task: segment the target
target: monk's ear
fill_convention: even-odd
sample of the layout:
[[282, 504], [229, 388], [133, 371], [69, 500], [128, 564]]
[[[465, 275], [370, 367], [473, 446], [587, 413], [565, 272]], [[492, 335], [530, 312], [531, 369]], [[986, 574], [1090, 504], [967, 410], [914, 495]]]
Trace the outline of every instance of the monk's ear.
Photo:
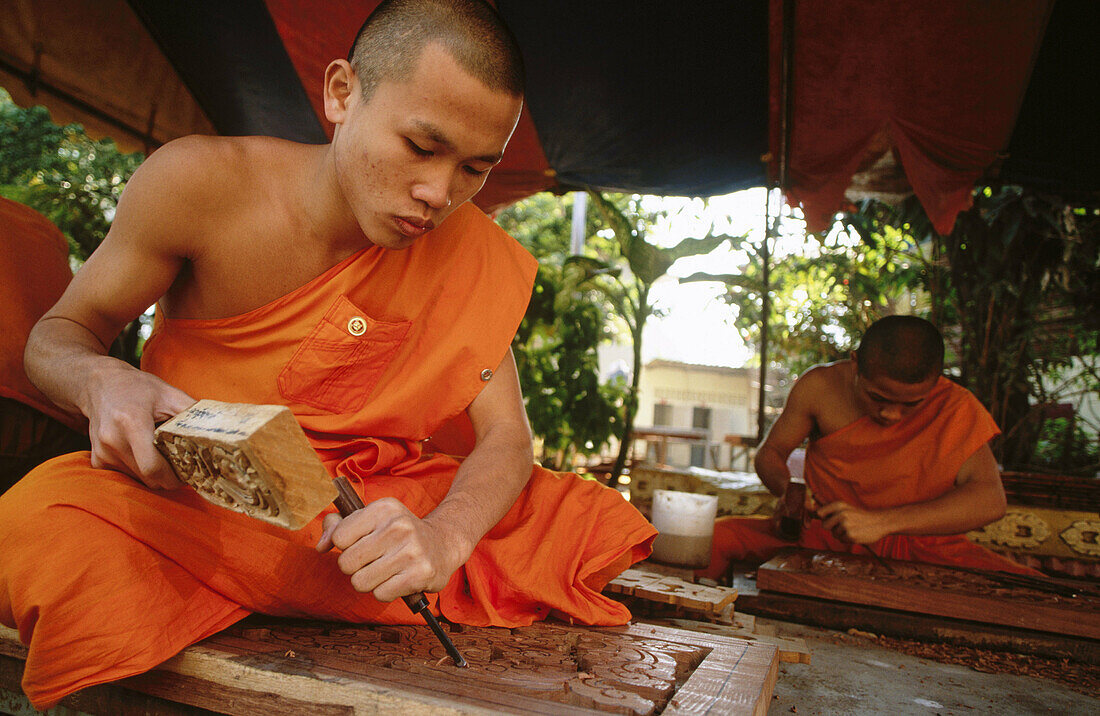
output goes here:
[[350, 99], [357, 89], [357, 78], [353, 69], [346, 60], [339, 59], [331, 62], [326, 69], [323, 91], [324, 95], [324, 108], [326, 119], [335, 124], [341, 124], [347, 119], [348, 105]]

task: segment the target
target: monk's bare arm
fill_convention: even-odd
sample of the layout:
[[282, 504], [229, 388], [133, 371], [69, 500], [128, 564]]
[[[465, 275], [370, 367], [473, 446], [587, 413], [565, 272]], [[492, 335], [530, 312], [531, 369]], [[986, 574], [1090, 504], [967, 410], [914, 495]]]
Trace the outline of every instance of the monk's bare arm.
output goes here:
[[996, 461], [988, 445], [983, 445], [962, 466], [953, 489], [936, 499], [895, 508], [891, 517], [896, 525], [894, 532], [901, 534], [958, 534], [979, 528], [1002, 517], [1006, 509], [1006, 498]]
[[814, 426], [814, 407], [819, 398], [822, 380], [819, 369], [813, 369], [799, 379], [792, 388], [782, 412], [755, 455], [754, 466], [762, 482], [773, 495], [782, 496], [791, 480], [787, 460], [793, 450], [800, 446], [810, 434]]
[[830, 504], [819, 511], [824, 520], [824, 526], [836, 532], [840, 538], [859, 543], [869, 543], [891, 534], [958, 534], [979, 528], [1003, 516], [1006, 508], [1006, 499], [995, 459], [988, 445], [983, 445], [962, 466], [956, 479], [956, 487], [939, 497], [928, 501], [880, 510], [860, 510], [840, 502]]
[[491, 380], [469, 407], [468, 412], [476, 434], [476, 446], [463, 462], [445, 499], [426, 519], [455, 536], [456, 550], [462, 557], [463, 564], [478, 542], [510, 509], [530, 478], [533, 462], [532, 437], [524, 406], [514, 357], [510, 349], [497, 368]]
[[325, 519], [325, 533], [317, 547], [322, 552], [334, 545], [343, 551], [337, 562], [359, 592], [371, 592], [382, 602], [419, 591], [437, 592], [443, 588], [453, 572], [466, 562], [479, 540], [505, 515], [529, 480], [533, 463], [530, 429], [527, 422], [514, 359], [509, 351], [484, 389], [467, 409], [477, 438], [476, 447], [460, 466], [448, 494], [430, 514], [420, 520], [396, 499], [386, 498], [373, 502], [344, 520], [332, 514]]
[[152, 424], [187, 407], [193, 401], [182, 392], [145, 373], [106, 355], [107, 348], [124, 325], [153, 304], [170, 287], [183, 261], [184, 250], [179, 240], [178, 227], [186, 224], [182, 206], [171, 200], [175, 152], [166, 147], [153, 155], [131, 179], [121, 199], [109, 235], [78, 272], [58, 303], [40, 320], [30, 334], [25, 353], [25, 368], [32, 382], [64, 410], [87, 417], [92, 447], [92, 466], [121, 470], [153, 487], [171, 487], [179, 485], [151, 442]]

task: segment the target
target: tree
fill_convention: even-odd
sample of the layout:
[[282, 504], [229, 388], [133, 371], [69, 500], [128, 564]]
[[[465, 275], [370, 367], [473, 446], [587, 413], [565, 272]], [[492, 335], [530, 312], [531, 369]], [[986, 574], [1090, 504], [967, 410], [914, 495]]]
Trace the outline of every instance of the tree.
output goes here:
[[[0, 88], [0, 195], [32, 207], [50, 219], [68, 238], [71, 256], [79, 263], [87, 259], [107, 234], [118, 201], [126, 182], [145, 157], [139, 153], [121, 153], [111, 139], [91, 140], [79, 124], [60, 126], [53, 123], [47, 110], [40, 105], [24, 109], [14, 104], [7, 92]], [[122, 332], [111, 349], [111, 354], [137, 365], [139, 358], [141, 318], [130, 323]]]
[[639, 196], [609, 196], [596, 192], [589, 192], [603, 222], [602, 241], [589, 243], [592, 255], [571, 257], [565, 264], [567, 285], [575, 290], [594, 290], [605, 298], [616, 314], [626, 325], [631, 339], [633, 364], [631, 384], [626, 395], [619, 435], [620, 448], [609, 479], [609, 485], [615, 485], [624, 469], [638, 405], [638, 389], [641, 367], [642, 336], [645, 324], [655, 311], [648, 296], [654, 283], [668, 272], [674, 262], [683, 257], [709, 253], [722, 244], [734, 239], [727, 235], [716, 235], [711, 232], [701, 238], [685, 238], [672, 248], [661, 248], [647, 241], [646, 234], [656, 217], [643, 211]]
[[533, 432], [542, 445], [541, 462], [552, 469], [570, 469], [576, 454], [588, 455], [598, 453], [613, 435], [620, 420], [624, 389], [618, 384], [600, 384], [597, 347], [610, 331], [603, 306], [589, 294], [564, 291], [564, 265], [569, 255], [571, 198], [542, 193], [524, 200], [503, 211], [497, 218], [497, 222], [540, 260], [531, 301], [513, 343], [528, 415]]
[[[870, 200], [848, 213], [827, 234], [807, 237], [801, 249], [776, 259], [771, 280], [773, 309], [769, 328], [775, 339], [774, 358], [799, 373], [815, 363], [844, 358], [870, 323], [884, 315], [907, 312], [928, 317], [944, 331], [951, 371], [985, 404], [1005, 433], [994, 449], [1005, 465], [1020, 468], [1051, 467], [1088, 474], [1096, 471], [1096, 427], [1079, 414], [1070, 419], [1056, 417], [1064, 402], [1080, 404], [1100, 387], [1096, 338], [1100, 329], [1100, 214], [1052, 196], [1009, 185], [976, 189], [974, 207], [960, 215], [951, 235], [937, 235], [916, 198], [894, 207]], [[734, 323], [746, 341], [756, 340], [761, 322], [762, 271], [755, 253], [747, 251], [749, 260], [738, 275], [697, 274], [684, 280], [723, 280], [727, 286], [725, 301], [734, 308]]]
[[1086, 209], [1046, 193], [1009, 185], [981, 187], [974, 192], [974, 207], [960, 214], [950, 235], [938, 235], [914, 200], [896, 209], [873, 203], [863, 206], [858, 219], [873, 234], [890, 227], [899, 228], [929, 248], [929, 270], [921, 276], [931, 298], [931, 313], [942, 327], [956, 359], [960, 382], [971, 390], [990, 411], [1004, 433], [993, 449], [1005, 466], [1027, 466], [1037, 445], [1045, 415], [1056, 397], [1044, 387], [1044, 375], [1054, 369], [1068, 367], [1076, 357], [1094, 359], [1100, 320], [1100, 221], [1096, 209]]
[[[884, 235], [862, 238], [854, 232], [835, 230], [826, 234], [807, 236], [798, 250], [776, 255], [768, 278], [771, 302], [768, 329], [773, 342], [769, 357], [771, 366], [797, 376], [814, 365], [845, 358], [858, 342], [858, 337], [880, 316], [915, 310], [912, 294], [925, 263], [917, 246], [896, 230], [887, 230]], [[747, 238], [734, 247], [745, 251], [748, 260], [737, 274], [697, 273], [680, 280], [684, 282], [719, 281], [726, 285], [726, 293], [719, 298], [732, 308], [732, 323], [747, 344], [759, 343], [762, 325], [763, 268], [761, 254]]]
[[73, 256], [83, 262], [105, 237], [125, 183], [144, 159], [141, 153], [122, 154], [111, 139], [91, 140], [79, 124], [60, 126], [53, 123], [47, 110], [40, 105], [24, 109], [14, 104], [7, 93], [0, 89], [0, 195], [31, 206], [55, 223], [69, 239]]

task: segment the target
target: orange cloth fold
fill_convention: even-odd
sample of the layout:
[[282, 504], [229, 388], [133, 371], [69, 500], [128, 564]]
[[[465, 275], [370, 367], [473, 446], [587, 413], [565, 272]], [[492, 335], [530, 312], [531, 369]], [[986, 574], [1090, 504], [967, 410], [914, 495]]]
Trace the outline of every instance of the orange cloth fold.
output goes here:
[[[536, 264], [531, 257], [478, 210], [467, 204], [405, 252], [366, 248], [289, 295], [241, 316], [212, 320], [158, 319], [142, 365], [197, 398], [290, 405], [329, 472], [347, 476], [366, 501], [395, 496], [419, 516], [429, 513], [446, 495], [462, 458], [423, 453], [423, 441], [463, 412], [484, 385], [483, 371], [498, 366], [525, 309]], [[30, 648], [22, 687], [36, 707], [49, 706], [72, 691], [144, 671], [252, 611], [358, 622], [419, 623], [400, 600], [386, 605], [354, 591], [336, 565], [336, 555], [315, 553], [321, 518], [293, 533], [211, 506], [190, 490], [156, 493], [115, 472], [91, 469], [87, 453], [75, 453], [40, 466], [0, 499], [0, 622], [16, 627]], [[595, 482], [534, 467], [523, 493], [438, 595], [428, 595], [434, 610], [451, 620], [474, 625], [521, 626], [554, 614], [597, 626], [626, 623], [630, 612], [599, 592], [614, 574], [648, 554], [655, 531], [618, 493]]]
[[[1000, 431], [990, 415], [971, 393], [942, 376], [919, 409], [895, 425], [882, 426], [865, 416], [834, 432], [811, 441], [807, 450], [804, 477], [817, 503], [824, 505], [839, 500], [861, 509], [884, 509], [936, 499], [953, 488], [961, 465]], [[733, 561], [766, 561], [782, 548], [796, 546], [812, 549], [859, 553], [873, 552], [885, 558], [1031, 574], [1036, 572], [969, 541], [964, 535], [890, 535], [868, 546], [842, 542], [815, 520], [805, 527], [797, 543], [780, 539], [770, 519], [733, 517], [717, 520], [710, 564], [703, 574], [719, 578]]]
[[67, 240], [60, 230], [44, 216], [23, 204], [0, 197], [0, 292], [3, 298], [3, 308], [0, 312], [0, 396], [21, 402], [73, 428], [82, 429], [81, 423], [59, 409], [30, 382], [24, 371], [23, 356], [27, 338], [34, 325], [61, 297], [72, 278]]

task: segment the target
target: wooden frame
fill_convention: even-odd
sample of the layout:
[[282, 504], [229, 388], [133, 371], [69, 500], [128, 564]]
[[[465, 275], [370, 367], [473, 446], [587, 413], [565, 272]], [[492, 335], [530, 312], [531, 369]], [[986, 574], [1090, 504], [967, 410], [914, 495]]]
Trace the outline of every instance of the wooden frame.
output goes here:
[[[318, 713], [533, 713], [544, 714], [613, 713], [644, 714], [766, 714], [778, 673], [778, 656], [775, 646], [660, 626], [640, 625], [594, 629], [542, 623], [517, 629], [456, 627], [452, 638], [471, 664], [469, 669], [455, 669], [443, 655], [442, 647], [425, 626], [363, 626], [254, 617], [187, 649], [150, 672], [117, 682], [121, 687], [174, 702], [230, 714], [271, 714]], [[20, 657], [25, 654], [13, 630], [0, 627], [0, 655]]]

